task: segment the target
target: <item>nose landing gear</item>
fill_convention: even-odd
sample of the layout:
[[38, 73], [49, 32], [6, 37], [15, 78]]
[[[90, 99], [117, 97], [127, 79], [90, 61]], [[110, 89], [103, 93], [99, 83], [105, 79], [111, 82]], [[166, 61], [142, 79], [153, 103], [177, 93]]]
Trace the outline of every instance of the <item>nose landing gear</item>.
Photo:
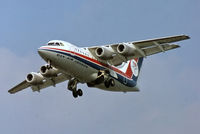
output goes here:
[[47, 69], [51, 69], [52, 67], [51, 60], [49, 60], [47, 61], [48, 65], [47, 63]]
[[71, 92], [72, 90], [72, 94], [74, 98], [77, 98], [78, 96], [82, 96], [83, 94], [82, 90], [80, 89], [77, 90], [77, 88], [78, 80], [74, 78], [72, 79], [68, 82], [68, 88]]

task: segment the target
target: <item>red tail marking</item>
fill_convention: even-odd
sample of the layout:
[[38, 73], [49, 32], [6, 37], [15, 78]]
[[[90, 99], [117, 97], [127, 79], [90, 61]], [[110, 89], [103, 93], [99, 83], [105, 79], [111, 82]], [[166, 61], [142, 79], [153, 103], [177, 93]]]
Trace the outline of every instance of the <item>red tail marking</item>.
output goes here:
[[126, 75], [131, 78], [133, 73], [131, 67], [131, 61], [129, 61], [129, 63], [128, 67], [126, 71]]
[[139, 58], [138, 58], [133, 59], [137, 62], [135, 63], [138, 63]]
[[129, 64], [125, 74], [129, 77], [131, 78], [133, 74], [131, 67], [131, 62], [134, 64], [135, 64], [136, 67], [136, 64], [137, 63], [139, 62], [137, 61], [140, 59], [138, 58], [133, 59], [136, 61], [136, 62], [136, 63], [135, 63], [135, 62], [132, 62], [132, 60], [129, 61]]

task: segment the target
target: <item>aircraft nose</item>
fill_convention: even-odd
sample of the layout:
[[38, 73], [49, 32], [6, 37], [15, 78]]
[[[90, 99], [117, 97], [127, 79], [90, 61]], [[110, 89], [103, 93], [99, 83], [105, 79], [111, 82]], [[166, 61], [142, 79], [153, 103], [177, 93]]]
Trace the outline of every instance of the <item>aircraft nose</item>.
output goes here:
[[40, 48], [42, 47], [38, 48], [38, 53], [40, 56], [44, 53], [42, 49]]
[[38, 49], [38, 53], [44, 60], [47, 56], [47, 54], [46, 50], [42, 49], [42, 47], [41, 47], [39, 48]]

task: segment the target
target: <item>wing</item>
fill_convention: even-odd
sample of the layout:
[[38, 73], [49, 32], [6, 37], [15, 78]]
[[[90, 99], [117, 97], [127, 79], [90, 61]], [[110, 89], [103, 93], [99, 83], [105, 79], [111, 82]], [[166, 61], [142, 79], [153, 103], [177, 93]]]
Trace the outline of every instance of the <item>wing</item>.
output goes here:
[[42, 89], [46, 88], [50, 86], [54, 86], [54, 88], [56, 84], [63, 82], [70, 79], [70, 76], [65, 74], [61, 74], [56, 77], [50, 78], [46, 78], [44, 83], [39, 85], [34, 86], [34, 85], [31, 87], [33, 91], [40, 91]]
[[30, 87], [30, 84], [25, 81], [27, 80], [24, 80], [24, 81], [14, 87], [8, 91], [9, 93], [13, 94], [17, 92], [27, 88]]
[[180, 47], [180, 46], [175, 44], [171, 44], [171, 43], [183, 40], [189, 39], [190, 37], [186, 35], [179, 35], [177, 36], [173, 36], [160, 38], [147, 40], [130, 42], [122, 43], [111, 44], [109, 45], [97, 47], [92, 47], [88, 48], [88, 49], [95, 58], [104, 63], [108, 63], [112, 65], [119, 65], [123, 62], [125, 62], [129, 60], [134, 58], [145, 57], [158, 53], [163, 52]]
[[43, 82], [42, 84], [34, 85], [29, 84], [26, 80], [25, 80], [19, 84], [8, 91], [9, 93], [13, 94], [17, 92], [27, 88], [30, 87], [31, 87], [33, 91], [40, 91], [40, 90], [50, 86], [55, 86], [55, 85], [64, 81], [69, 80], [70, 77], [68, 75], [61, 73], [56, 77], [48, 78], [44, 78]]
[[189, 39], [190, 39], [190, 37], [186, 35], [180, 35], [176, 36], [173, 36], [160, 38], [147, 40], [133, 42], [129, 42], [132, 43], [138, 46], [139, 47], [143, 48], [145, 47], [154, 46], [155, 44], [155, 42], [159, 44], [171, 43], [184, 40]]

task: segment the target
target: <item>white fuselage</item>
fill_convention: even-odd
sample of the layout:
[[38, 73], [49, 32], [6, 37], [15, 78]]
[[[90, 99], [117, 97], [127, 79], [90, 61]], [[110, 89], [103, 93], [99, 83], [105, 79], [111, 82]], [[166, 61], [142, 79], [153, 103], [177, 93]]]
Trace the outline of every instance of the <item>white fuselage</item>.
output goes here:
[[46, 61], [50, 60], [52, 65], [55, 67], [73, 78], [77, 78], [80, 83], [87, 83], [95, 80], [99, 71], [100, 70], [109, 69], [110, 73], [110, 77], [112, 77], [115, 81], [115, 85], [116, 86], [107, 88], [102, 84], [96, 85], [95, 87], [105, 90], [114, 91], [121, 91], [125, 92], [134, 91], [138, 91], [140, 90], [136, 87], [136, 83], [130, 83], [134, 80], [129, 79], [131, 78], [126, 78], [126, 76], [123, 76], [123, 74], [117, 67], [102, 63], [95, 58], [89, 51], [87, 48], [80, 48], [69, 43], [63, 41], [64, 46], [43, 46], [38, 49], [38, 52], [42, 58]]

